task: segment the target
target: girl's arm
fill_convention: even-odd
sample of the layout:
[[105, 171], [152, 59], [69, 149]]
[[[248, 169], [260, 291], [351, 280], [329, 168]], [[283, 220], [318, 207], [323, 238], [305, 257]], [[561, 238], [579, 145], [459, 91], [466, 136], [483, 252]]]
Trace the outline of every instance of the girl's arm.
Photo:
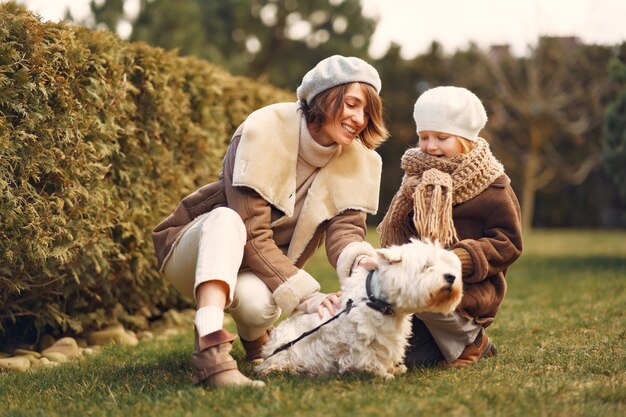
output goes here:
[[464, 239], [454, 245], [453, 249], [462, 261], [463, 267], [463, 280], [468, 283], [474, 283], [482, 281], [487, 277], [498, 273], [507, 269], [521, 254], [523, 246], [519, 204], [511, 188], [507, 186], [503, 192], [505, 192], [505, 198], [493, 202], [493, 209], [486, 213], [482, 237], [474, 239]]

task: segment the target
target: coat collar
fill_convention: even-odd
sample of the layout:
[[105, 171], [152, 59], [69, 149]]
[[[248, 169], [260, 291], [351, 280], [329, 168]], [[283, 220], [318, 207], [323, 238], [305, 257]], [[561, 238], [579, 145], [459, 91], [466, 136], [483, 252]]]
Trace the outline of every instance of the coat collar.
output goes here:
[[233, 178], [233, 185], [252, 188], [267, 201], [289, 216], [293, 215], [295, 200], [296, 176], [296, 167], [299, 143], [300, 127], [296, 105], [289, 103], [280, 103], [259, 109], [248, 116], [245, 122], [235, 159]]
[[[260, 109], [252, 113], [245, 121], [235, 160], [233, 179], [233, 186], [245, 186], [253, 189], [267, 201], [290, 217], [294, 214], [296, 191], [296, 169], [302, 116], [298, 110], [298, 103], [278, 103]], [[355, 141], [349, 146], [342, 147], [326, 166], [320, 169], [310, 188], [295, 229], [288, 255], [293, 262], [298, 258], [321, 223], [348, 209], [355, 209], [374, 215], [378, 208], [381, 169], [382, 165], [380, 156], [374, 151], [366, 148], [359, 142]]]

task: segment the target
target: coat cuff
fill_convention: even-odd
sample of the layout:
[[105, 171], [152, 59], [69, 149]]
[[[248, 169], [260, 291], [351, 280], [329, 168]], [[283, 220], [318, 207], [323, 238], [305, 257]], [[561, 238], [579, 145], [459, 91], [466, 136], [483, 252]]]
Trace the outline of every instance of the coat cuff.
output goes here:
[[340, 254], [337, 261], [337, 273], [340, 280], [341, 281], [350, 276], [355, 262], [359, 256], [368, 256], [376, 258], [376, 253], [372, 245], [365, 241], [360, 242], [352, 242], [345, 247]]
[[301, 268], [297, 273], [289, 278], [289, 279], [279, 286], [276, 289], [273, 293], [273, 297], [276, 303], [285, 315], [291, 315], [300, 302], [315, 292], [320, 290], [320, 284], [309, 274]]
[[472, 259], [470, 253], [466, 249], [459, 247], [453, 249], [454, 254], [458, 256], [461, 261], [462, 267], [462, 273], [463, 277], [473, 275], [474, 269]]
[[[455, 252], [460, 258], [462, 263], [463, 282], [472, 284], [480, 282], [488, 276], [489, 266], [488, 262], [484, 256], [478, 256], [482, 253], [479, 242], [470, 239], [466, 239], [456, 243], [453, 248]], [[460, 249], [467, 252], [468, 260], [461, 257], [466, 255], [462, 252], [456, 252]], [[458, 253], [462, 254], [459, 256]]]

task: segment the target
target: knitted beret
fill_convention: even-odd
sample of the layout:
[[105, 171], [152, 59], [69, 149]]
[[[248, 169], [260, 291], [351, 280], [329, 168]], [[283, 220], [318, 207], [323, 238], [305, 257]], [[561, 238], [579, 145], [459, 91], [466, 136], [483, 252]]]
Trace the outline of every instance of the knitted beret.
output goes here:
[[321, 61], [312, 69], [306, 73], [300, 85], [296, 91], [298, 100], [310, 104], [314, 97], [318, 94], [333, 87], [343, 84], [357, 82], [362, 82], [372, 85], [379, 94], [382, 86], [379, 75], [375, 68], [363, 60], [356, 57], [346, 57], [339, 55], [334, 55]]
[[473, 93], [465, 88], [449, 86], [443, 86], [430, 89], [423, 93], [416, 101], [413, 114], [416, 125], [416, 131], [434, 131], [443, 132], [459, 136], [475, 142], [479, 133], [484, 127], [487, 121], [486, 111], [480, 99]]

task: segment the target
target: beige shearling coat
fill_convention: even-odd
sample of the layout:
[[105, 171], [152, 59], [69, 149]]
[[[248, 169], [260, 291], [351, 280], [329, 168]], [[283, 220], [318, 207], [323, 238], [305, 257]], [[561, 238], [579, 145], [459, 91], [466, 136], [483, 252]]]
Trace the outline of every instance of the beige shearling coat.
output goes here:
[[250, 114], [235, 134], [223, 162], [223, 170], [218, 181], [205, 185], [183, 199], [176, 209], [153, 230], [153, 240], [159, 264], [162, 270], [176, 242], [189, 225], [199, 216], [217, 207], [228, 206], [240, 215], [246, 228], [247, 236], [241, 268], [250, 268], [273, 292], [274, 298], [285, 314], [290, 314], [302, 300], [319, 289], [318, 282], [301, 268], [320, 246], [325, 242], [328, 259], [341, 278], [348, 276], [354, 260], [361, 254], [373, 255], [373, 248], [365, 242], [366, 226], [366, 213], [375, 214], [378, 208], [381, 168], [380, 156], [357, 141], [340, 149], [324, 167], [320, 168], [309, 190], [294, 228], [291, 241], [286, 252], [277, 247], [272, 238], [272, 228], [282, 220], [275, 214], [291, 217], [294, 212], [296, 189], [296, 170], [302, 116], [296, 103], [279, 103], [262, 108]]

